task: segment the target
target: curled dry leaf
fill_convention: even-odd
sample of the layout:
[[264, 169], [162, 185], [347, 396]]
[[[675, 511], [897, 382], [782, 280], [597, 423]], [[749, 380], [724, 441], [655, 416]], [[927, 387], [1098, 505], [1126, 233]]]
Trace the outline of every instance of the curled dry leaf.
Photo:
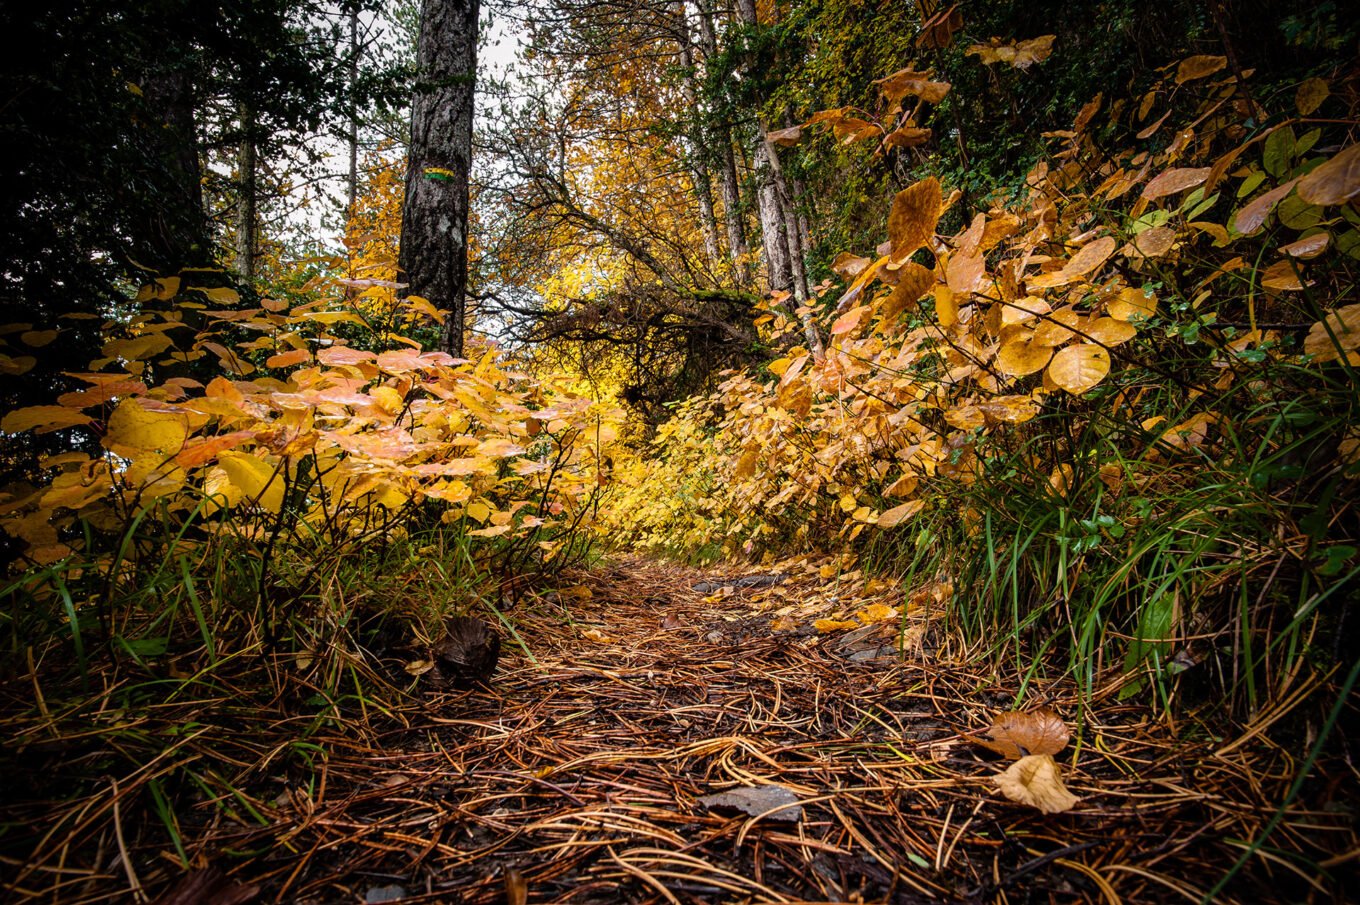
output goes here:
[[[1031, 711], [1013, 711], [1000, 714], [995, 718], [992, 726], [972, 739], [978, 744], [994, 752], [1014, 760], [1032, 755], [1051, 755], [1059, 753], [1067, 744], [1070, 739], [1070, 733], [1063, 719], [1050, 708], [1044, 707]], [[1067, 469], [1070, 476], [1072, 466], [1060, 466]]]
[[1050, 754], [1039, 754], [1024, 757], [1016, 761], [1004, 772], [995, 776], [994, 780], [1008, 799], [1034, 807], [1046, 814], [1063, 813], [1076, 805], [1081, 800], [1070, 793], [1063, 784], [1059, 767]]

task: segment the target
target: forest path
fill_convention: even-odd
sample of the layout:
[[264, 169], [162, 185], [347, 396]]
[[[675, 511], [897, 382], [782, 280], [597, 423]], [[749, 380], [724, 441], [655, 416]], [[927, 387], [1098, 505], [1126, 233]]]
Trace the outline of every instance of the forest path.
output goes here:
[[[693, 588], [714, 575], [631, 558], [581, 575], [560, 597], [522, 602], [514, 620], [533, 661], [511, 641], [490, 689], [429, 693], [404, 728], [362, 744], [334, 741], [319, 789], [279, 797], [269, 829], [253, 831], [238, 845], [272, 852], [234, 875], [262, 885], [262, 902], [427, 901], [564, 903], [1086, 901], [1156, 902], [1198, 899], [1242, 850], [1224, 840], [1251, 838], [1273, 811], [1252, 790], [1256, 768], [1243, 751], [1216, 756], [1209, 746], [1176, 745], [1146, 710], [1105, 693], [1083, 717], [1070, 684], [1031, 684], [1025, 706], [1045, 701], [1066, 719], [1074, 740], [1056, 759], [1079, 803], [1067, 813], [1049, 815], [1003, 798], [992, 778], [1008, 765], [958, 733], [981, 730], [1012, 703], [1020, 677], [983, 674], [945, 661], [926, 623], [932, 588], [907, 601], [889, 586], [828, 579], [811, 564], [773, 587]], [[908, 608], [905, 658], [892, 649], [904, 622], [893, 618], [855, 633], [817, 633], [811, 619], [849, 613], [877, 603]], [[802, 810], [757, 818], [698, 799], [720, 792], [774, 784]], [[1239, 879], [1261, 882], [1250, 868]], [[775, 797], [755, 809], [778, 808]]]

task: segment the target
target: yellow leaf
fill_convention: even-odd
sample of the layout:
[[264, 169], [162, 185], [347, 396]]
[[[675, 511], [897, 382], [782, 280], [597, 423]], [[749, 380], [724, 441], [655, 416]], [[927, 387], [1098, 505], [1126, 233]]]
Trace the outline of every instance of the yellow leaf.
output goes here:
[[603, 644], [614, 643], [614, 638], [595, 628], [590, 628], [582, 631], [582, 636], [588, 640]]
[[27, 407], [10, 411], [0, 421], [0, 432], [15, 434], [36, 428], [38, 433], [45, 433], [66, 427], [90, 423], [92, 419], [79, 411], [63, 406], [44, 405]]
[[43, 347], [49, 344], [57, 338], [59, 331], [54, 329], [40, 330], [27, 331], [21, 334], [19, 338], [22, 342], [31, 347], [36, 348]]
[[103, 444], [111, 451], [125, 458], [134, 459], [149, 454], [169, 457], [178, 454], [183, 447], [188, 435], [188, 421], [187, 416], [171, 412], [150, 411], [130, 398], [120, 403], [109, 418]]
[[907, 261], [898, 272], [898, 284], [892, 288], [892, 293], [883, 304], [883, 321], [890, 321], [905, 310], [914, 310], [917, 303], [926, 292], [934, 283], [934, 273], [913, 261]]
[[880, 515], [876, 525], [881, 528], [892, 528], [904, 521], [913, 517], [925, 507], [925, 499], [915, 499], [888, 510]]
[[309, 361], [311, 357], [310, 351], [303, 349], [294, 349], [275, 354], [266, 359], [265, 366], [271, 368], [283, 368]]
[[948, 285], [938, 284], [935, 288], [935, 308], [938, 319], [942, 327], [951, 327], [959, 321], [959, 306], [954, 292]]
[[231, 450], [219, 453], [218, 464], [230, 482], [239, 493], [238, 499], [242, 501], [255, 501], [262, 509], [276, 514], [282, 506], [284, 491], [284, 480], [276, 471], [275, 466], [257, 455]]
[[13, 356], [0, 354], [0, 374], [7, 374], [12, 377], [17, 377], [21, 374], [28, 374], [39, 361], [31, 355], [17, 355]]
[[1133, 338], [1137, 333], [1136, 328], [1125, 321], [1109, 317], [1103, 317], [1095, 319], [1085, 326], [1083, 331], [1093, 341], [1108, 347], [1117, 346]]
[[1156, 296], [1134, 287], [1126, 287], [1120, 291], [1119, 295], [1108, 303], [1106, 307], [1107, 314], [1111, 317], [1123, 321], [1129, 321], [1135, 317], [1150, 318], [1156, 314], [1158, 302]]
[[861, 627], [859, 622], [852, 620], [836, 620], [824, 618], [816, 620], [813, 625], [816, 631], [823, 634], [833, 633], [832, 632], [852, 630]]
[[1055, 384], [1074, 395], [1085, 393], [1100, 383], [1110, 370], [1109, 354], [1104, 348], [1088, 343], [1078, 343], [1061, 349], [1055, 356], [1047, 371], [1049, 377]]
[[833, 336], [849, 333], [857, 327], [864, 314], [869, 310], [869, 306], [858, 306], [847, 311], [836, 319], [829, 331]]
[[1022, 336], [1002, 345], [996, 357], [996, 368], [1009, 376], [1018, 377], [1036, 373], [1046, 367], [1052, 357], [1052, 348], [1032, 340], [1032, 337]]
[[1059, 767], [1050, 754], [1035, 754], [1023, 757], [1011, 765], [1005, 772], [993, 777], [1003, 794], [1010, 800], [1034, 807], [1046, 814], [1062, 813], [1074, 807], [1080, 800], [1069, 792], [1063, 784]]
[[467, 516], [479, 523], [484, 523], [489, 517], [492, 511], [491, 507], [480, 501], [477, 501], [469, 504], [466, 508]]
[[857, 612], [855, 616], [863, 625], [868, 625], [895, 619], [899, 616], [899, 612], [896, 608], [880, 603], [874, 603]]

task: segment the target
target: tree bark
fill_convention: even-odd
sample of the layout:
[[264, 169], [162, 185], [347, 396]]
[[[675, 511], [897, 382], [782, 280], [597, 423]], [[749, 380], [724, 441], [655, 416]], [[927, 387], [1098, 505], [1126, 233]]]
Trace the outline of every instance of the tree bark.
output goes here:
[[457, 357], [462, 355], [467, 274], [469, 184], [479, 0], [423, 0], [417, 55], [417, 82], [412, 107], [411, 133], [398, 264], [410, 294], [423, 297], [437, 308], [448, 310], [439, 348]]

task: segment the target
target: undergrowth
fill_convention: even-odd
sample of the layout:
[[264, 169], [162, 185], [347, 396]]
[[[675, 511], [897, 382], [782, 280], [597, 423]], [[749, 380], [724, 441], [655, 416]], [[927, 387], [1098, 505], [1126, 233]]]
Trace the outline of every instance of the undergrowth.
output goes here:
[[[1137, 108], [1093, 100], [1012, 203], [962, 215], [966, 230], [941, 242], [932, 231], [952, 199], [929, 178], [897, 194], [880, 258], [842, 254], [836, 266], [845, 281], [824, 358], [787, 340], [798, 335], [796, 313], [776, 296], [765, 327], [786, 355], [761, 370], [730, 374], [718, 393], [683, 404], [646, 452], [620, 469], [625, 487], [611, 516], [625, 542], [693, 560], [721, 556], [773, 561], [810, 545], [850, 553], [909, 584], [946, 575], [954, 585], [950, 623], [964, 643], [1031, 676], [1071, 673], [1090, 693], [1111, 674], [1126, 673], [1123, 694], [1171, 712], [1184, 703], [1221, 705], [1223, 714], [1249, 720], [1350, 666], [1357, 637], [1354, 609], [1360, 528], [1352, 501], [1360, 466], [1356, 373], [1360, 310], [1354, 299], [1360, 220], [1351, 179], [1332, 196], [1315, 188], [1356, 155], [1353, 82], [1307, 81], [1268, 119], [1248, 119], [1236, 77], [1197, 58], [1171, 68]], [[1106, 150], [1096, 135], [1140, 130], [1141, 148]], [[1312, 732], [1323, 716], [1318, 697], [1303, 712]]]

